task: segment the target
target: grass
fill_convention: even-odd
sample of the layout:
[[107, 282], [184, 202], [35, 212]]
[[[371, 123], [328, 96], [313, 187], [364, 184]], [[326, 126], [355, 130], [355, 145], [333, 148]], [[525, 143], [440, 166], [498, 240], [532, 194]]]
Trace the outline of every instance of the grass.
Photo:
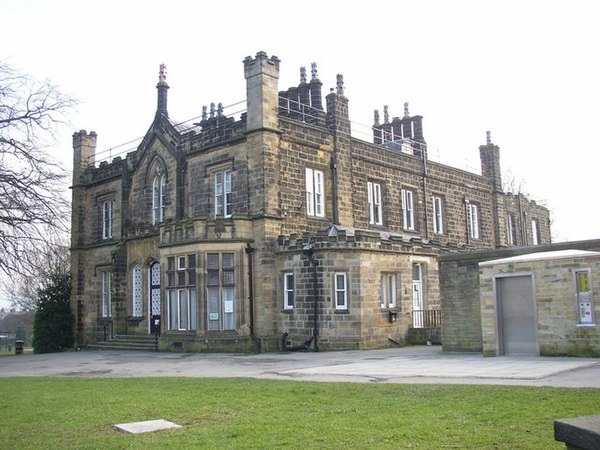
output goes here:
[[[600, 389], [582, 389], [485, 386], [318, 383], [239, 379], [150, 378], [130, 379], [29, 378], [0, 378], [0, 449], [190, 449], [263, 449], [284, 448], [321, 449], [412, 448], [535, 449], [564, 448], [564, 444], [553, 441], [553, 419], [598, 414]], [[134, 435], [119, 433], [112, 428], [113, 424], [161, 418], [183, 425], [182, 429]]]

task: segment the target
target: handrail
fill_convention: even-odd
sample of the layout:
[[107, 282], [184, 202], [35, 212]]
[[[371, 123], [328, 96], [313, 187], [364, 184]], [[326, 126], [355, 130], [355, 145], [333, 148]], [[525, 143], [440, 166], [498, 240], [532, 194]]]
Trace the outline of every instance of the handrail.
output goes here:
[[435, 328], [441, 326], [441, 310], [412, 310], [412, 328]]
[[104, 337], [104, 342], [106, 342], [108, 341], [107, 336], [107, 329], [110, 325], [110, 336], [111, 340], [114, 336], [113, 321], [113, 319], [108, 319], [105, 323], [103, 327]]

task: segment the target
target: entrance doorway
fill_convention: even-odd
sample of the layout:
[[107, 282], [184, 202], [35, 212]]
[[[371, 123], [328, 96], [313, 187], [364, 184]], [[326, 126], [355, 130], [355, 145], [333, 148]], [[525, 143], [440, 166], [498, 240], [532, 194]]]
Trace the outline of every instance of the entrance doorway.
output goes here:
[[412, 276], [412, 281], [413, 317], [413, 328], [424, 328], [424, 306], [423, 301], [422, 278], [422, 265], [418, 263], [413, 265]]
[[150, 334], [154, 334], [156, 332], [155, 328], [158, 327], [158, 332], [160, 333], [161, 300], [161, 270], [159, 262], [154, 262], [149, 269], [149, 296], [148, 300], [149, 304], [148, 306], [149, 314], [149, 326], [148, 330]]
[[507, 277], [496, 277], [496, 297], [498, 328], [498, 346], [499, 354], [530, 355], [539, 355], [539, 349], [537, 339], [537, 324], [535, 300], [532, 275], [518, 275]]

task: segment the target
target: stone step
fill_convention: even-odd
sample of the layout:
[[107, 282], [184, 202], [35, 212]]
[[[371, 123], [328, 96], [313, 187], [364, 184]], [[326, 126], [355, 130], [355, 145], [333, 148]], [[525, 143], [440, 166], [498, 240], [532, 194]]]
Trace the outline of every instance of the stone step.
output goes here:
[[156, 350], [155, 336], [151, 335], [117, 335], [105, 342], [99, 342], [90, 346], [90, 349], [107, 350], [125, 350], [148, 351], [152, 351]]

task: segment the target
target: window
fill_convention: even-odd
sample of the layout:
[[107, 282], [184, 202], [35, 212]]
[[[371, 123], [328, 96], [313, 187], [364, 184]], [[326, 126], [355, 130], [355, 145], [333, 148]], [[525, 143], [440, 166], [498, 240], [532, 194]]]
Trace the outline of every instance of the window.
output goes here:
[[511, 246], [515, 245], [515, 236], [516, 232], [515, 223], [515, 218], [514, 214], [510, 213], [507, 216], [507, 244]]
[[212, 331], [231, 330], [236, 328], [235, 285], [234, 253], [207, 253], [207, 300], [208, 330]]
[[284, 309], [288, 310], [294, 308], [294, 273], [284, 273]]
[[215, 215], [221, 215], [227, 218], [232, 216], [232, 173], [231, 169], [226, 171], [215, 173]]
[[468, 204], [469, 226], [469, 236], [474, 239], [479, 239], [480, 235], [479, 234], [479, 226], [478, 205], [471, 203]]
[[306, 189], [306, 202], [307, 216], [324, 217], [324, 206], [323, 202], [324, 194], [324, 179], [323, 172], [307, 168], [305, 169]]
[[539, 245], [540, 243], [540, 235], [539, 222], [537, 219], [533, 219], [531, 222], [532, 236], [532, 245]]
[[368, 182], [368, 192], [369, 214], [369, 224], [382, 225], [382, 210], [381, 193], [381, 189], [380, 184], [376, 183]]
[[595, 323], [594, 314], [594, 307], [592, 295], [591, 280], [591, 269], [578, 269], [574, 271], [575, 285], [579, 325], [592, 325]]
[[152, 200], [152, 204], [153, 212], [152, 221], [153, 225], [160, 223], [164, 220], [165, 205], [166, 187], [166, 175], [157, 175], [154, 179], [153, 183]]
[[167, 286], [169, 326], [169, 330], [188, 331], [197, 329], [197, 300], [196, 279], [196, 255], [186, 255], [188, 256], [167, 257]]
[[391, 308], [395, 307], [396, 301], [396, 274], [383, 273], [381, 279], [381, 308]]
[[335, 293], [334, 291], [335, 302], [335, 306], [336, 310], [348, 310], [347, 293], [346, 273], [335, 273], [334, 275]]
[[109, 271], [102, 271], [101, 274], [101, 315], [104, 319], [112, 316], [111, 299], [111, 275]]
[[113, 236], [112, 230], [113, 226], [113, 201], [104, 201], [102, 205], [102, 239], [106, 240], [107, 239], [111, 239]]
[[131, 313], [133, 317], [141, 317], [143, 313], [142, 312], [142, 267], [138, 264], [133, 267], [132, 273], [132, 311]]
[[415, 230], [414, 209], [413, 192], [408, 190], [403, 189], [401, 190], [402, 202], [403, 216], [404, 230]]
[[434, 233], [439, 234], [444, 234], [443, 223], [442, 198], [438, 196], [433, 196], [433, 221]]

